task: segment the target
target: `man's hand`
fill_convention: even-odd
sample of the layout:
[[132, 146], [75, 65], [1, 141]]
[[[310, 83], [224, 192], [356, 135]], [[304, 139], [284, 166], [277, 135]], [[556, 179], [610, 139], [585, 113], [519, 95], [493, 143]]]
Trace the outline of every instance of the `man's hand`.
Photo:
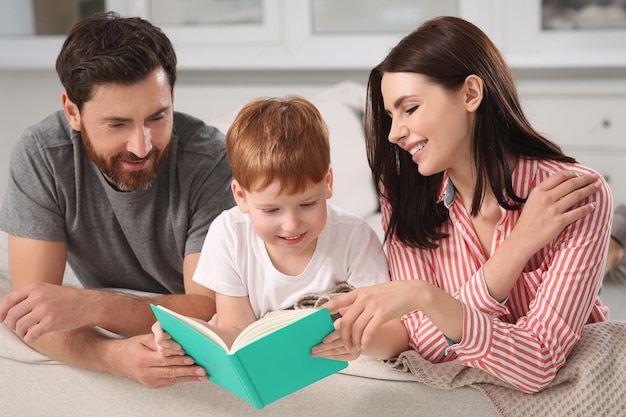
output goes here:
[[0, 302], [0, 322], [4, 322], [21, 338], [27, 343], [31, 343], [47, 333], [71, 330], [91, 324], [89, 314], [93, 306], [86, 297], [90, 294], [87, 290], [46, 283], [38, 282], [17, 289], [6, 295]]
[[207, 381], [208, 377], [204, 368], [196, 365], [191, 357], [184, 355], [163, 356], [157, 350], [154, 335], [151, 333], [126, 339], [116, 340], [114, 354], [110, 361], [114, 369], [109, 369], [112, 374], [127, 377], [139, 383], [152, 388], [158, 388], [170, 386], [183, 382], [190, 382]]

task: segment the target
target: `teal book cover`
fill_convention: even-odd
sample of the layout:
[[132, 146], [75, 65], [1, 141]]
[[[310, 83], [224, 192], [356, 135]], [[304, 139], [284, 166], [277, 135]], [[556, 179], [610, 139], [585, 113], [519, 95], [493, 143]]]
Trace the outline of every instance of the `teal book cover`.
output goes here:
[[348, 362], [310, 356], [310, 350], [334, 329], [328, 309], [290, 310], [271, 313], [247, 327], [234, 342], [230, 351], [217, 335], [200, 323], [160, 306], [151, 305], [153, 311], [160, 324], [197, 364], [205, 368], [212, 382], [230, 391], [259, 409], [277, 400], [347, 367]]

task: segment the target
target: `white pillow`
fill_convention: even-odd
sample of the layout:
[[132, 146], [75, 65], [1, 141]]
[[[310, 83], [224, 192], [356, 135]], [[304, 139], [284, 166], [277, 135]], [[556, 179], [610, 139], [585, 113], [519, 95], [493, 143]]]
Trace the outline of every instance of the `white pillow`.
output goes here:
[[337, 85], [310, 99], [317, 108], [328, 125], [331, 150], [331, 163], [334, 174], [334, 191], [331, 202], [338, 206], [365, 218], [378, 210], [378, 201], [366, 155], [363, 119], [364, 113], [366, 88], [356, 83], [346, 82]]

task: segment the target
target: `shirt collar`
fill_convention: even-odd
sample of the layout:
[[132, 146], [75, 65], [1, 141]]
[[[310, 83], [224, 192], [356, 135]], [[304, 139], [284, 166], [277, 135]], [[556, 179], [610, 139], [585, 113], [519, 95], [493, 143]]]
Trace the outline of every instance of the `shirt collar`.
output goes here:
[[447, 172], [445, 172], [442, 181], [442, 187], [439, 195], [438, 202], [443, 202], [445, 207], [449, 209], [454, 201], [456, 190]]
[[[534, 184], [533, 180], [538, 169], [538, 165], [537, 160], [520, 157], [512, 172], [513, 190], [518, 197], [527, 198]], [[446, 208], [450, 208], [455, 198], [456, 190], [447, 172], [445, 172], [443, 177], [441, 190], [439, 195], [438, 202], [443, 202]]]

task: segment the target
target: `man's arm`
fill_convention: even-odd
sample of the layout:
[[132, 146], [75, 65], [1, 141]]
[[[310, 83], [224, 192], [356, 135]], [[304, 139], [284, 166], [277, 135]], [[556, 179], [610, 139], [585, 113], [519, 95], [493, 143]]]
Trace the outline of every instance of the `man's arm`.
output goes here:
[[54, 242], [9, 236], [9, 268], [14, 291], [6, 296], [0, 304], [0, 320], [5, 320], [27, 342], [32, 342], [45, 333], [70, 330], [85, 326], [96, 326], [123, 336], [130, 336], [148, 333], [155, 319], [149, 307], [149, 303], [158, 303], [184, 314], [207, 320], [215, 313], [214, 293], [192, 281], [191, 277], [196, 266], [199, 254], [189, 254], [184, 261], [184, 281], [188, 295], [163, 295], [146, 298], [138, 297], [111, 291], [62, 287], [61, 284], [66, 261], [67, 245], [63, 242]]
[[98, 295], [94, 301], [100, 306], [94, 310], [94, 316], [90, 324], [98, 326], [120, 335], [132, 336], [151, 332], [151, 327], [156, 320], [150, 308], [150, 303], [159, 304], [185, 315], [207, 321], [215, 314], [215, 296], [214, 292], [193, 281], [192, 277], [197, 265], [199, 253], [186, 255], [183, 264], [183, 277], [185, 289], [185, 294], [173, 295], [159, 295], [152, 297], [135, 297], [119, 293], [94, 290]]
[[[194, 314], [198, 316], [211, 316], [215, 310], [212, 295], [208, 289], [201, 294], [160, 296], [150, 299], [142, 299], [113, 292], [65, 287], [61, 286], [68, 248], [64, 242], [53, 242], [9, 236], [9, 262], [13, 291], [0, 301], [0, 318], [33, 348], [53, 359], [79, 367], [126, 376], [146, 385], [155, 387], [169, 385], [177, 382], [205, 380], [206, 375], [201, 367], [189, 366], [191, 358], [185, 357], [163, 358], [156, 352], [152, 333], [125, 339], [112, 338], [93, 327], [97, 326], [124, 335], [147, 333], [155, 319], [148, 306], [150, 300], [180, 310], [184, 314]], [[197, 255], [189, 255], [185, 260], [185, 281], [190, 280], [197, 261]], [[196, 292], [203, 292], [200, 287]]]

